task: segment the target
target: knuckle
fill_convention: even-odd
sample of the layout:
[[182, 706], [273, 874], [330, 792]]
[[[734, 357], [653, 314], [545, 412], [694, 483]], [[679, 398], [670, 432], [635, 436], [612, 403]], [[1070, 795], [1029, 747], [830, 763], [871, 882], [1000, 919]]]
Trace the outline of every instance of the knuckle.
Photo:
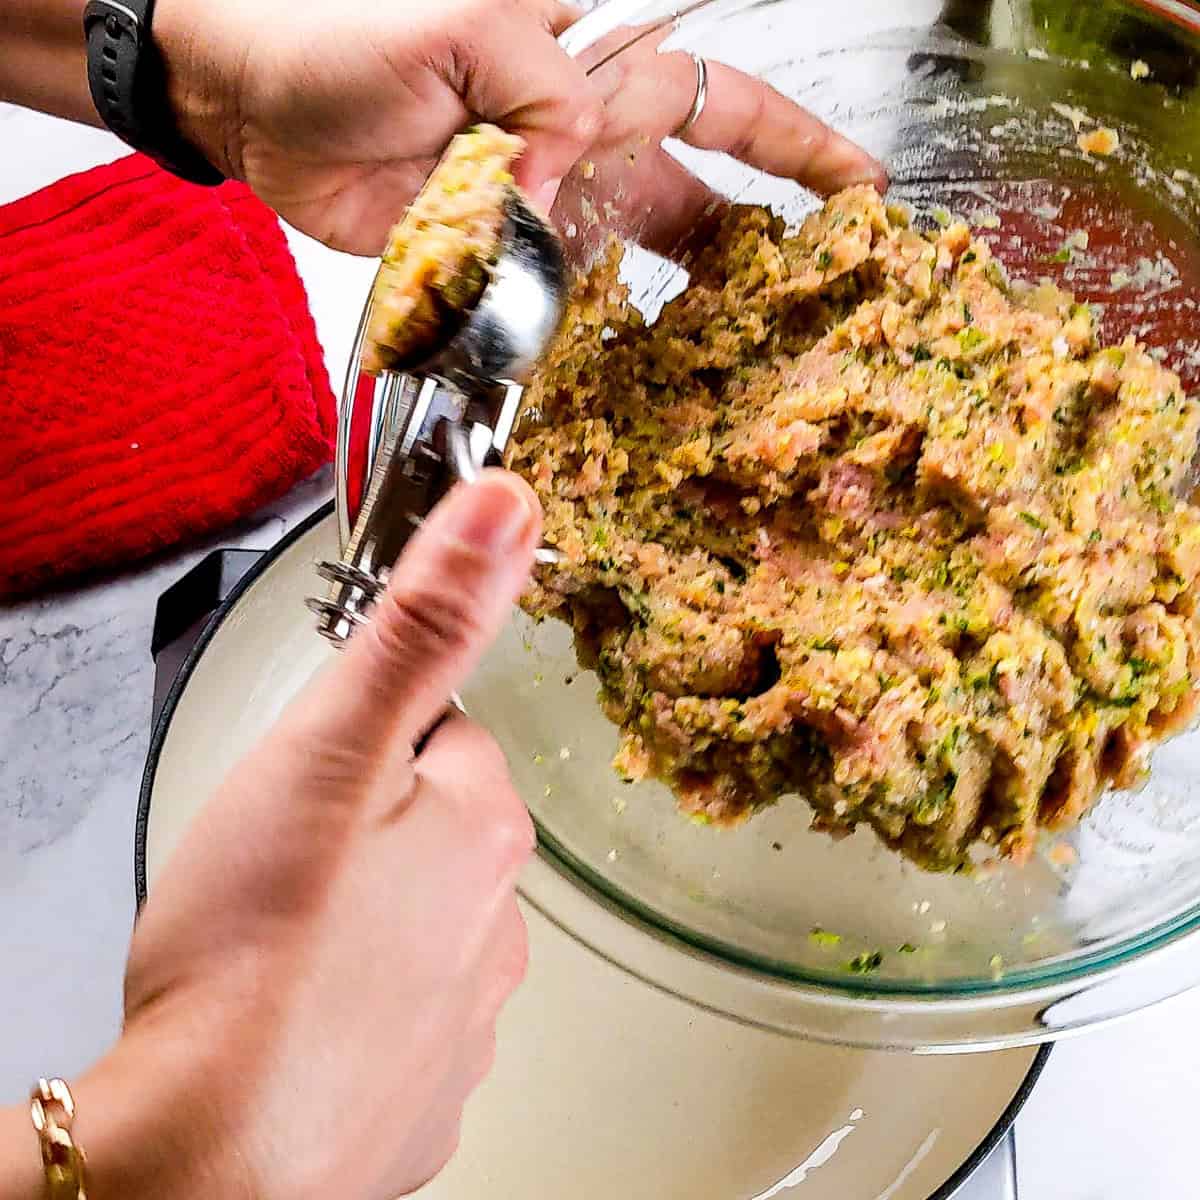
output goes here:
[[529, 962], [529, 951], [528, 930], [520, 910], [514, 906], [512, 921], [511, 945], [506, 964], [506, 977], [509, 984], [509, 994], [523, 982], [527, 974]]
[[764, 87], [756, 87], [753, 92], [753, 98], [745, 119], [728, 153], [737, 160], [744, 161], [751, 155], [766, 116], [768, 94]]
[[[532, 820], [526, 807], [512, 784], [506, 755], [497, 740], [482, 727], [470, 722], [469, 727], [469, 753], [472, 763], [471, 775], [475, 780], [486, 781], [479, 807], [484, 815], [479, 827], [485, 855], [506, 871], [521, 866], [531, 853], [536, 843], [536, 836]], [[480, 792], [473, 788], [473, 794], [480, 797]]]
[[509, 771], [507, 758], [499, 743], [488, 731], [478, 724], [471, 723], [472, 741], [472, 752], [477, 761], [478, 769], [487, 777], [500, 779], [507, 783], [509, 775]]
[[[509, 876], [525, 864], [532, 850], [532, 826], [526, 813], [523, 817], [514, 812], [502, 811], [499, 804], [489, 803], [493, 816], [489, 822], [484, 841], [484, 854], [501, 878]], [[505, 804], [503, 809], [513, 809], [515, 805]]]
[[444, 1130], [431, 1156], [432, 1160], [426, 1183], [430, 1182], [451, 1162], [458, 1150], [461, 1138], [461, 1110]]
[[523, 865], [531, 854], [535, 844], [535, 832], [529, 813], [511, 785], [507, 783], [495, 798], [494, 808], [496, 815], [493, 825], [492, 840], [497, 857], [507, 868], [517, 868]]
[[443, 589], [388, 589], [377, 603], [373, 618], [366, 628], [378, 655], [386, 662], [408, 661], [415, 658], [440, 657], [462, 652], [480, 632], [475, 605], [462, 587], [451, 584]]
[[832, 148], [834, 135], [832, 130], [823, 123], [817, 123], [800, 143], [803, 148], [805, 164], [807, 166], [820, 161]]
[[474, 790], [469, 802], [469, 810], [465, 810], [459, 824], [461, 830], [459, 859], [465, 876], [473, 881], [480, 903], [491, 903], [499, 889], [511, 887], [515, 878], [530, 856], [534, 842], [532, 823], [520, 802], [511, 799], [512, 789], [506, 786], [502, 789]]
[[585, 145], [591, 145], [596, 141], [602, 131], [605, 117], [605, 107], [602, 100], [590, 85], [575, 91], [571, 95], [572, 131], [576, 139]]
[[496, 1041], [494, 1029], [490, 1029], [484, 1034], [476, 1035], [477, 1044], [474, 1048], [466, 1072], [466, 1085], [469, 1092], [475, 1091], [490, 1075], [495, 1065], [496, 1057]]
[[801, 170], [808, 170], [828, 152], [837, 136], [831, 127], [804, 108], [792, 104], [780, 110], [775, 123], [786, 138], [788, 148]]
[[307, 787], [326, 791], [333, 799], [346, 794], [357, 796], [364, 779], [368, 778], [373, 767], [369, 754], [360, 747], [341, 738], [333, 737], [322, 729], [295, 729], [284, 727], [276, 731], [276, 740], [249, 761], [260, 788], [276, 786], [295, 787], [298, 782]]

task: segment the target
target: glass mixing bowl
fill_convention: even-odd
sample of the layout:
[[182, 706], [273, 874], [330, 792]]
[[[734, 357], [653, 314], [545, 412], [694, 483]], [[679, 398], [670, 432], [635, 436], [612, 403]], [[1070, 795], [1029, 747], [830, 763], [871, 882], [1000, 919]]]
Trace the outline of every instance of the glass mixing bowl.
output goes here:
[[[569, 630], [552, 622], [536, 626], [520, 614], [464, 694], [466, 707], [500, 739], [538, 824], [542, 852], [524, 887], [528, 899], [582, 940], [642, 978], [740, 1019], [816, 1038], [926, 1050], [978, 1049], [1051, 1037], [1123, 1014], [1200, 980], [1200, 737], [1184, 735], [1159, 750], [1146, 787], [1105, 797], [1077, 831], [1028, 865], [963, 876], [926, 874], [883, 848], [866, 828], [841, 843], [810, 830], [807, 805], [791, 797], [733, 831], [704, 828], [679, 817], [669, 791], [654, 783], [623, 785], [609, 765], [618, 737], [598, 708], [596, 679], [577, 667]], [[961, 214], [988, 238], [1015, 276], [1063, 278], [1081, 298], [1103, 304], [1106, 338], [1134, 331], [1194, 387], [1200, 374], [1196, 318], [1200, 189], [1191, 151], [1200, 130], [1200, 5], [1168, 0], [1066, 4], [1053, 0], [844, 0], [833, 9], [810, 0], [609, 0], [583, 17], [563, 39], [607, 89], [628, 86], [629, 73], [667, 68], [659, 55], [684, 49], [758, 75], [872, 150], [891, 170], [894, 197], [923, 211]], [[667, 139], [664, 150], [723, 198], [766, 203], [792, 222], [816, 206], [817, 200], [798, 186]], [[607, 227], [636, 242], [649, 220], [634, 200], [637, 181], [604, 178], [606, 164], [580, 166], [555, 213], [569, 243], [582, 239], [575, 218], [591, 204]], [[627, 256], [626, 273], [648, 317], [687, 281], [683, 267], [638, 247]], [[1118, 131], [1121, 146], [1112, 157], [1087, 156], [1077, 147], [1077, 131], [1100, 124]], [[1063, 264], [1057, 251], [1081, 228], [1089, 233], [1088, 249]], [[855, 974], [850, 961], [879, 954], [877, 970]], [[674, 122], [683, 114], [647, 113], [647, 127]]]

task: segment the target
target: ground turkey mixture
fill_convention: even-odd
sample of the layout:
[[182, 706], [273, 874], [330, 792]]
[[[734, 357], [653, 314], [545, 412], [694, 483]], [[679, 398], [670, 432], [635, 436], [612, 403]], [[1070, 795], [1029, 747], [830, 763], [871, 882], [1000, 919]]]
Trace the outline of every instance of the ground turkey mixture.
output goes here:
[[513, 184], [511, 166], [524, 148], [523, 140], [490, 125], [480, 125], [455, 138], [419, 196], [391, 232], [372, 294], [372, 311], [364, 344], [363, 367], [370, 373], [413, 366], [440, 343], [448, 322], [454, 323], [479, 300], [497, 255], [507, 199]]
[[618, 770], [668, 781], [686, 812], [715, 823], [733, 823], [791, 793], [808, 799], [821, 829], [844, 834], [863, 822], [926, 867], [955, 867], [981, 842], [1016, 860], [1028, 856], [1040, 828], [1071, 825], [1109, 783], [1131, 782], [1148, 746], [1191, 720], [1200, 668], [1196, 581], [1200, 566], [1200, 510], [1176, 498], [1188, 481], [1200, 416], [1176, 378], [1134, 343], [1099, 349], [1090, 309], [1049, 286], [1015, 287], [963, 224], [922, 234], [867, 187], [839, 194], [793, 235], [765, 209], [738, 207], [692, 268], [690, 287], [646, 327], [618, 279], [619, 247], [580, 281], [563, 333], [533, 388], [509, 461], [538, 490], [559, 564], [543, 568], [525, 604], [529, 614], [571, 622], [582, 662], [598, 671], [605, 710], [622, 731]]

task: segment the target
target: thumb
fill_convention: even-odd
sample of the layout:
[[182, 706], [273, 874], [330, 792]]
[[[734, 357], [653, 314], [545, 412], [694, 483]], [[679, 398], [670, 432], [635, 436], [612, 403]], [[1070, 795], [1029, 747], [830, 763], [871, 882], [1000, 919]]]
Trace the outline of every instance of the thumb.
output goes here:
[[319, 740], [321, 747], [355, 763], [383, 757], [393, 744], [413, 744], [442, 712], [456, 688], [467, 678], [498, 632], [527, 581], [541, 529], [541, 512], [533, 491], [514, 474], [489, 469], [475, 483], [458, 485], [435, 509], [411, 541], [392, 571], [387, 588], [372, 609], [370, 622], [355, 632], [343, 654], [310, 686], [283, 721], [291, 734]]

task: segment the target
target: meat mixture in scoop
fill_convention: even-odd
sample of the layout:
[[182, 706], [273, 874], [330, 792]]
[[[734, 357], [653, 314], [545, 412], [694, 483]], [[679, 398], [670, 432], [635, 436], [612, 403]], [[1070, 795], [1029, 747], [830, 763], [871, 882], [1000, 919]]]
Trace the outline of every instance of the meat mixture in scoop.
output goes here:
[[372, 308], [364, 343], [363, 368], [371, 374], [413, 366], [437, 347], [482, 295], [499, 249], [508, 195], [513, 186], [512, 165], [524, 148], [524, 141], [491, 125], [480, 125], [455, 138], [419, 195], [390, 234], [372, 294]]
[[841, 835], [862, 822], [926, 867], [955, 868], [981, 842], [1016, 860], [1028, 856], [1040, 829], [1070, 826], [1110, 782], [1126, 785], [1139, 773], [1148, 747], [1192, 719], [1200, 674], [1196, 581], [1200, 566], [1200, 510], [1182, 500], [1200, 427], [1200, 411], [1174, 376], [1134, 343], [1100, 349], [1090, 309], [1049, 286], [1014, 286], [963, 224], [923, 234], [866, 187], [839, 194], [792, 235], [765, 209], [738, 207], [692, 268], [690, 286], [647, 327], [618, 279], [619, 246], [579, 282], [564, 331], [535, 386], [508, 460], [538, 491], [561, 563], [541, 570], [526, 611], [572, 624], [582, 662], [599, 672], [604, 708], [623, 734], [615, 765], [628, 777], [666, 780], [688, 814], [731, 824], [791, 793], [810, 801], [818, 827]]

